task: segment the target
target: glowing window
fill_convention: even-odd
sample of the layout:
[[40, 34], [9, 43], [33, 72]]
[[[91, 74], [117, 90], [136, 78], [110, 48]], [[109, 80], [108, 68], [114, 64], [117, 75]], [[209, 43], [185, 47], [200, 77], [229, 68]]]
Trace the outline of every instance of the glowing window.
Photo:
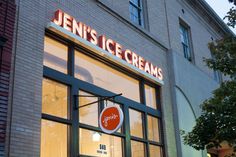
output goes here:
[[121, 93], [126, 97], [136, 101], [140, 103], [139, 85], [139, 81], [131, 77], [124, 74], [124, 73], [120, 72], [101, 62], [83, 54], [77, 51], [76, 50], [75, 57], [75, 77], [90, 83], [106, 89], [113, 92], [118, 94]]
[[150, 143], [149, 147], [149, 151], [150, 157], [161, 157], [162, 156], [161, 153], [161, 148], [159, 146], [151, 145]]
[[123, 142], [122, 138], [114, 136], [101, 133], [84, 129], [79, 129], [79, 150], [81, 155], [95, 156], [110, 157], [122, 157], [123, 155], [123, 149], [122, 144], [123, 146]]
[[132, 140], [131, 143], [131, 157], [146, 157], [146, 151], [145, 144], [141, 142], [135, 141]]
[[130, 126], [130, 131], [131, 135], [136, 137], [143, 138], [143, 128], [142, 113], [134, 110], [133, 109], [129, 109]]
[[67, 144], [68, 138], [67, 140], [68, 132], [68, 126], [63, 124], [47, 120], [42, 120], [41, 123], [41, 150], [40, 157], [67, 157], [67, 150], [68, 152]]
[[43, 64], [46, 66], [56, 70], [67, 74], [67, 70], [68, 54], [68, 50], [67, 46], [53, 39], [46, 36], [45, 35], [44, 42], [44, 59]]
[[156, 99], [156, 95], [155, 88], [154, 88], [150, 86], [145, 84], [145, 95], [146, 105], [152, 108], [157, 109]]
[[68, 118], [69, 102], [68, 93], [68, 88], [67, 86], [51, 80], [45, 78], [43, 79], [42, 98], [42, 113], [44, 113], [59, 117], [64, 118]]
[[[91, 105], [85, 106], [83, 106], [89, 103], [94, 102], [98, 100], [98, 98], [94, 97], [80, 97], [79, 100], [79, 122], [82, 123], [89, 125], [95, 126], [98, 127], [98, 103], [95, 103]], [[90, 94], [82, 91], [81, 92], [80, 90], [79, 95], [81, 95], [94, 96]]]
[[152, 116], [150, 116], [148, 115], [148, 138], [149, 140], [158, 142], [160, 141], [159, 136], [159, 132], [158, 119]]

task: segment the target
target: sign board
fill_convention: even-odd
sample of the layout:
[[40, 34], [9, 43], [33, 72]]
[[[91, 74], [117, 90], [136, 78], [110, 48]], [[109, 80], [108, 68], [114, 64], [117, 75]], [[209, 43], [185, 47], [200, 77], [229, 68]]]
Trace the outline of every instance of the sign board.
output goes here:
[[163, 80], [163, 74], [162, 69], [154, 65], [143, 57], [137, 54], [129, 49], [125, 49], [122, 45], [117, 42], [116, 41], [106, 37], [105, 35], [101, 35], [99, 36], [95, 29], [94, 29], [87, 25], [79, 21], [78, 21], [73, 17], [66, 13], [61, 10], [57, 10], [55, 13], [54, 17], [52, 20], [53, 23], [78, 36], [86, 40], [95, 45], [108, 52], [116, 57], [141, 70], [156, 78], [161, 81]]
[[123, 122], [124, 118], [123, 112], [119, 106], [111, 105], [113, 106], [111, 106], [104, 108], [100, 115], [99, 120], [99, 124], [102, 131], [106, 133], [111, 134], [118, 130], [121, 126]]

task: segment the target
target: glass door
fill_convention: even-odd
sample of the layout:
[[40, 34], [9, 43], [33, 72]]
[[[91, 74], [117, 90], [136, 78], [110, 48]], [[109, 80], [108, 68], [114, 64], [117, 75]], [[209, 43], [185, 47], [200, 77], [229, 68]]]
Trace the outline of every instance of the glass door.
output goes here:
[[100, 101], [102, 96], [97, 96], [88, 92], [82, 91], [84, 90], [79, 90], [77, 97], [78, 105], [78, 123], [79, 121], [78, 130], [78, 141], [79, 149], [78, 149], [80, 156], [103, 157], [120, 157], [124, 156], [123, 149], [124, 141], [121, 129], [119, 129], [116, 133], [111, 135], [103, 133], [99, 127], [99, 118], [101, 111], [105, 108], [103, 107], [108, 106], [115, 105], [120, 107], [122, 105], [115, 104], [114, 102], [106, 100], [102, 101]]

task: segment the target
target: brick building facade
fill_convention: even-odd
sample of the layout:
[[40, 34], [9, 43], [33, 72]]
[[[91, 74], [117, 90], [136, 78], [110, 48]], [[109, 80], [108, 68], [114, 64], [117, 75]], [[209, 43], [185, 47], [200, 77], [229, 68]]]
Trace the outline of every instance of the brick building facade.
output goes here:
[[8, 110], [8, 105], [9, 101], [8, 100], [10, 96], [9, 92], [10, 88], [10, 80], [11, 66], [13, 46], [13, 40], [14, 28], [15, 20], [16, 6], [14, 1], [0, 1], [0, 85], [0, 137], [0, 156], [1, 156], [5, 155], [5, 151], [6, 145], [5, 147], [7, 132], [7, 120], [9, 111]]
[[[30, 1], [16, 0], [16, 2], [1, 1], [1, 12], [6, 9], [10, 10], [0, 15], [6, 27], [1, 28], [1, 37], [7, 37], [7, 41], [1, 50], [2, 58], [8, 62], [7, 72], [11, 72], [11, 88], [7, 87], [6, 91], [0, 91], [1, 120], [1, 152], [7, 156], [28, 157], [61, 156], [139, 156], [156, 156], [169, 157], [206, 156], [206, 151], [198, 152], [183, 145], [179, 133], [180, 129], [188, 130], [192, 128], [195, 118], [200, 115], [199, 104], [211, 95], [211, 91], [216, 88], [221, 78], [219, 74], [207, 68], [201, 58], [212, 56], [206, 44], [214, 39], [218, 39], [231, 32], [206, 3], [202, 0], [129, 0], [69, 0], [52, 0]], [[116, 99], [108, 99], [121, 107], [124, 114], [124, 122], [120, 130], [111, 135], [105, 134], [99, 127], [98, 117], [101, 111], [110, 102], [98, 100], [96, 109], [87, 107], [85, 111], [75, 106], [80, 105], [85, 101], [90, 104], [93, 99], [79, 97], [82, 95], [98, 97], [110, 96], [120, 93], [124, 94]], [[105, 50], [90, 41], [91, 36], [85, 39], [84, 34], [88, 35], [91, 29], [95, 29], [97, 37], [103, 35], [112, 40]], [[122, 44], [122, 50], [130, 50], [134, 55], [126, 60], [133, 61], [129, 64], [120, 58], [109, 51], [117, 51], [113, 43]], [[161, 69], [162, 79], [155, 77], [146, 66], [142, 65], [142, 61], [133, 62], [137, 57], [145, 60]], [[83, 36], [73, 32], [72, 16], [80, 27], [79, 22], [83, 23]], [[58, 24], [53, 23], [55, 13], [59, 8], [63, 13], [63, 22]], [[97, 135], [102, 139], [97, 143], [89, 138]], [[10, 80], [4, 81], [9, 86]], [[68, 107], [62, 110], [64, 104]], [[99, 71], [105, 72], [100, 76]]]

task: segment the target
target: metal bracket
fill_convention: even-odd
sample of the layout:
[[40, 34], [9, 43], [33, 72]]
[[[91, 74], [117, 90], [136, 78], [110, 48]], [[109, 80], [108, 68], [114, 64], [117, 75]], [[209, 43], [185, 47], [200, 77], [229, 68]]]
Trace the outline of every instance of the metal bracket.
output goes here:
[[96, 101], [94, 101], [90, 103], [84, 104], [86, 105], [78, 106], [76, 105], [75, 109], [76, 108], [77, 109], [91, 105], [97, 103], [101, 101], [108, 100], [114, 100], [116, 96], [117, 97], [122, 95], [122, 93], [118, 94], [110, 96], [97, 96], [93, 95], [95, 96], [89, 95], [75, 95], [73, 96], [77, 98], [80, 97], [94, 97], [101, 98]]

